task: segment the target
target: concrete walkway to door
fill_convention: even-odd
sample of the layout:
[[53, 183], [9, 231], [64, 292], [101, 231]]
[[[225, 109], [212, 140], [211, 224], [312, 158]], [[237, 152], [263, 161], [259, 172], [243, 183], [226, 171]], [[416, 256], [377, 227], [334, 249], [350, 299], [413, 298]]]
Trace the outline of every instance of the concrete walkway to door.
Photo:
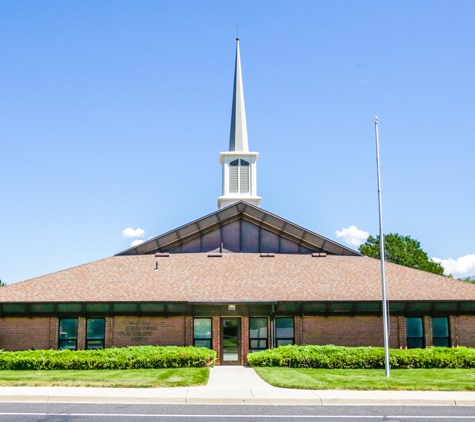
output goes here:
[[264, 390], [281, 390], [265, 382], [251, 367], [245, 366], [224, 366], [217, 366], [210, 368], [210, 374], [208, 383], [204, 388], [216, 390], [249, 390], [253, 389]]

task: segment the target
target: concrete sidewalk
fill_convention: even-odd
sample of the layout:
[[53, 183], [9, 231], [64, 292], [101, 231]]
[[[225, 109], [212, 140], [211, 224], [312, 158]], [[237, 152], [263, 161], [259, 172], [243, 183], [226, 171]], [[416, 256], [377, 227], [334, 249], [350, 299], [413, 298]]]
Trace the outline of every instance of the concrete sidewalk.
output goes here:
[[414, 405], [475, 406], [475, 392], [434, 392], [412, 391], [364, 391], [342, 390], [300, 390], [276, 388], [266, 383], [249, 367], [221, 367], [212, 368], [208, 385], [200, 387], [166, 388], [149, 389], [145, 388], [93, 388], [71, 387], [0, 387], [0, 402], [47, 402], [122, 403], [171, 404], [262, 404], [309, 405]]

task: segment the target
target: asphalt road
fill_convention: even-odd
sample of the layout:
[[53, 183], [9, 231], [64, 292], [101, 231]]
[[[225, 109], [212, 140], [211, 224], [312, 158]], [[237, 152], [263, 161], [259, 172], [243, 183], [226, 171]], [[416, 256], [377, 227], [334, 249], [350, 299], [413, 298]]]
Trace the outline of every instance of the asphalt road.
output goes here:
[[209, 421], [218, 422], [230, 421], [234, 422], [299, 421], [328, 421], [375, 422], [379, 421], [392, 422], [398, 421], [405, 422], [411, 422], [466, 421], [475, 422], [475, 407], [438, 406], [428, 407], [406, 406], [297, 406], [275, 405], [268, 406], [254, 405], [142, 405], [121, 404], [33, 403], [0, 403], [0, 422], [80, 422], [98, 422], [125, 421], [129, 422], [162, 421], [182, 422], [184, 421], [201, 422]]

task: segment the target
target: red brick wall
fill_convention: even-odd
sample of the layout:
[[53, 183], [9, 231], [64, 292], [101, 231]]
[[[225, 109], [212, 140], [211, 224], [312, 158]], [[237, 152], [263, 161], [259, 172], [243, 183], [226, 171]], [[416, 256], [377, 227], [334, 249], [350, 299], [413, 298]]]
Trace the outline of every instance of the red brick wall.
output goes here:
[[452, 346], [460, 346], [475, 347], [475, 316], [459, 316], [455, 318], [455, 326], [451, 326], [452, 340], [455, 336], [455, 342], [453, 341]]
[[56, 318], [42, 317], [44, 318], [0, 318], [0, 348], [8, 351], [36, 349], [46, 349], [57, 348], [58, 323]]
[[241, 320], [241, 349], [242, 363], [243, 365], [247, 364], [247, 356], [249, 352], [249, 318], [247, 317], [242, 317]]
[[114, 317], [111, 338], [106, 335], [110, 343], [107, 347], [120, 347], [142, 345], [158, 345], [163, 346], [170, 345], [183, 346], [189, 344], [189, 333], [187, 336], [187, 322], [185, 317]]
[[216, 365], [220, 365], [221, 354], [220, 349], [221, 344], [220, 331], [220, 317], [212, 317], [212, 349], [216, 351], [217, 357], [216, 361]]
[[[333, 316], [329, 317], [295, 317], [295, 344], [330, 344], [350, 346], [383, 346], [382, 318], [373, 316]], [[172, 345], [187, 346], [193, 344], [193, 317], [106, 317], [106, 347], [119, 347], [135, 345]], [[0, 318], [0, 350], [54, 349], [58, 348], [58, 318], [52, 317], [38, 318]], [[462, 346], [475, 347], [475, 316], [450, 316], [451, 346]], [[404, 316], [392, 316], [390, 327], [390, 348], [406, 348], [406, 325]], [[242, 340], [241, 349], [244, 365], [249, 349], [249, 318], [241, 317]], [[220, 317], [212, 317], [213, 349], [217, 352], [219, 365], [220, 353]], [[78, 348], [82, 350], [85, 346], [85, 318], [78, 318]], [[424, 317], [425, 340], [428, 347], [432, 344], [431, 317]]]
[[[342, 346], [383, 346], [383, 325], [381, 317], [371, 316], [356, 316], [352, 317], [344, 316], [332, 316], [330, 317], [306, 317], [302, 318], [302, 344], [308, 344], [323, 345], [330, 344]], [[390, 317], [390, 347], [395, 348], [401, 347], [398, 332], [398, 317]], [[298, 319], [296, 317], [296, 334], [297, 336]]]

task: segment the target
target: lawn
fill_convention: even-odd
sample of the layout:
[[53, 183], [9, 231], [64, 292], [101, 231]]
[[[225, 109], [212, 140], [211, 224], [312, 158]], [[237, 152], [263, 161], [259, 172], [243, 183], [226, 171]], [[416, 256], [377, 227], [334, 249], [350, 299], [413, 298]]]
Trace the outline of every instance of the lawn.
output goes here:
[[364, 390], [431, 390], [466, 391], [475, 391], [475, 369], [396, 369], [391, 371], [389, 380], [386, 378], [384, 370], [378, 369], [313, 369], [270, 367], [254, 367], [255, 371], [267, 382], [273, 386], [285, 388], [322, 390], [327, 389]]
[[209, 367], [202, 368], [150, 369], [122, 370], [45, 370], [41, 371], [29, 370], [0, 370], [0, 386], [63, 386], [86, 387], [132, 387], [137, 388], [168, 387], [179, 387], [205, 385], [209, 377]]

